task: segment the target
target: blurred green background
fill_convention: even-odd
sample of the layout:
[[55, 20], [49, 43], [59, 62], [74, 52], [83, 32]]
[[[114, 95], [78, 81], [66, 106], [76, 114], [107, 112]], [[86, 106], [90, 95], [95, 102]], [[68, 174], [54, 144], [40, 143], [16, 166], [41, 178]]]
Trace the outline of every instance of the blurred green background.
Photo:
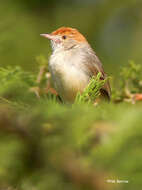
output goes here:
[[41, 55], [48, 57], [51, 52], [49, 41], [40, 37], [40, 33], [50, 32], [62, 26], [68, 26], [77, 28], [86, 36], [89, 42], [95, 50], [103, 63], [106, 71], [110, 74], [117, 74], [121, 66], [128, 63], [128, 60], [133, 60], [138, 63], [141, 63], [142, 59], [142, 26], [141, 22], [142, 18], [142, 0], [69, 0], [71, 1], [63, 0], [6, 0], [0, 2], [0, 66], [15, 65], [19, 65], [25, 69], [35, 71], [39, 68], [35, 60], [35, 57]]

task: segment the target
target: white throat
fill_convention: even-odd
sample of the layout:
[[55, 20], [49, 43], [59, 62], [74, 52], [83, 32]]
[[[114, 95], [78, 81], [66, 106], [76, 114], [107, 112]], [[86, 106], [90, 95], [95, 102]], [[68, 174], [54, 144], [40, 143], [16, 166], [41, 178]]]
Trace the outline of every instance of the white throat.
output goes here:
[[49, 69], [51, 73], [54, 85], [55, 88], [63, 100], [68, 101], [73, 101], [78, 91], [82, 92], [85, 87], [88, 83], [90, 78], [84, 71], [86, 69], [83, 69], [84, 66], [83, 61], [83, 57], [77, 47], [69, 50], [64, 50], [60, 48], [56, 48], [50, 58], [49, 65]]

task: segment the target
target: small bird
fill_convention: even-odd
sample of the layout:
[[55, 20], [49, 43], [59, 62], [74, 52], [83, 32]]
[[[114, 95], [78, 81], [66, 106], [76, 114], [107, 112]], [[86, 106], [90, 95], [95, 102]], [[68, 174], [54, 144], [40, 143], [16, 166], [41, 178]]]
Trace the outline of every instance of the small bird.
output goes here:
[[[68, 27], [62, 27], [49, 34], [45, 33], [40, 35], [51, 40], [52, 52], [52, 54], [49, 61], [49, 69], [53, 83], [54, 87], [59, 95], [63, 101], [64, 102], [68, 102], [72, 103], [75, 99], [76, 96], [78, 92], [82, 93], [85, 87], [89, 84], [90, 80], [93, 76], [96, 76], [98, 72], [101, 72], [101, 80], [105, 79], [107, 75], [104, 72], [103, 66], [102, 65], [98, 57], [89, 44], [86, 39], [77, 29]], [[100, 91], [101, 96], [106, 97], [104, 98], [110, 99], [110, 87], [109, 82], [108, 80]]]

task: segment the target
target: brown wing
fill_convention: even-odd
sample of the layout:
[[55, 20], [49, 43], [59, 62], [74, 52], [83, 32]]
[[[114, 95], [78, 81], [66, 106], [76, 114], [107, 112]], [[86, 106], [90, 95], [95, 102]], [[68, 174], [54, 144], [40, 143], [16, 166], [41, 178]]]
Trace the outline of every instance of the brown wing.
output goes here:
[[[107, 77], [106, 73], [105, 73], [101, 62], [97, 56], [96, 56], [95, 52], [91, 49], [87, 55], [89, 55], [86, 58], [85, 65], [86, 63], [87, 68], [89, 68], [89, 73], [91, 78], [94, 74], [96, 76], [100, 71], [102, 75], [101, 77], [101, 80], [103, 80]], [[107, 80], [103, 87], [100, 91], [101, 92], [101, 96], [103, 96], [105, 98], [110, 99], [111, 91], [110, 85], [108, 80]]]

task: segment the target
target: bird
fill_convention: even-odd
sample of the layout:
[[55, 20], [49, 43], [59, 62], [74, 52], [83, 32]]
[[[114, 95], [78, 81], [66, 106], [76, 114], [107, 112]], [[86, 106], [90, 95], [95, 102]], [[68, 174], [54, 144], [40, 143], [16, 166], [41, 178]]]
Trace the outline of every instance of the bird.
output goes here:
[[[49, 59], [49, 71], [51, 74], [51, 78], [55, 89], [64, 103], [74, 103], [75, 99], [78, 92], [82, 93], [85, 88], [89, 83], [91, 78], [96, 75], [100, 72], [101, 74], [100, 80], [104, 80], [107, 76], [103, 68], [102, 64], [100, 60], [85, 37], [76, 28], [66, 27], [62, 26], [64, 27], [59, 28], [51, 33], [40, 34], [41, 36], [46, 38], [51, 41], [52, 53]], [[100, 91], [101, 96], [110, 101], [111, 91], [108, 79]]]

